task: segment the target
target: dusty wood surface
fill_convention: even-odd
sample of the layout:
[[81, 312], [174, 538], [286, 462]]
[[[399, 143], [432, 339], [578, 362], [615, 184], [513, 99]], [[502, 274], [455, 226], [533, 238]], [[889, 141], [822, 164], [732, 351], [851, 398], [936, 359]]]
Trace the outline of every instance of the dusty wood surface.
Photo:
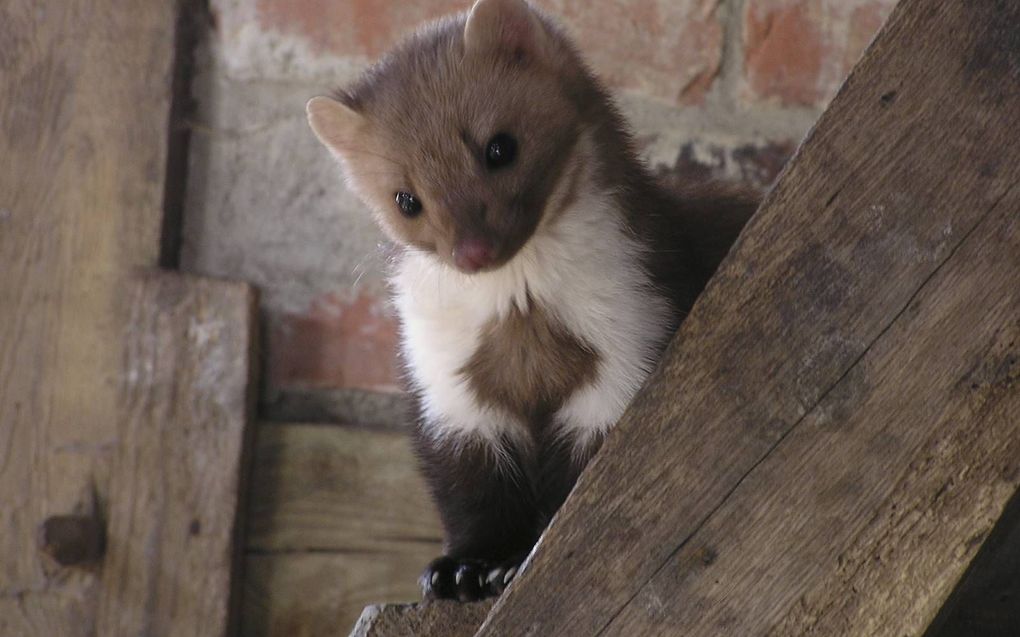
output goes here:
[[35, 549], [40, 525], [50, 516], [80, 513], [107, 496], [109, 465], [116, 440], [116, 395], [121, 357], [119, 298], [129, 270], [156, 265], [162, 214], [176, 3], [151, 0], [123, 3], [100, 0], [7, 0], [0, 7], [0, 307], [0, 635], [88, 635], [95, 627], [96, 568], [62, 568]]
[[465, 604], [449, 601], [441, 601], [425, 604], [394, 604], [366, 607], [349, 637], [417, 637], [421, 635], [442, 635], [446, 637], [468, 637], [472, 636], [491, 608], [492, 601]]
[[729, 634], [901, 636], [921, 634], [938, 611], [1020, 483], [1020, 255], [1020, 188], [1016, 188], [987, 216], [859, 360], [680, 547], [601, 634], [606, 635], [677, 634], [692, 635]]
[[103, 568], [97, 633], [104, 636], [159, 635], [224, 636], [232, 627], [231, 584], [236, 555], [235, 543], [241, 487], [247, 452], [246, 438], [253, 405], [253, 347], [255, 336], [255, 294], [248, 285], [165, 273], [142, 275], [123, 291], [133, 311], [123, 338], [127, 341], [124, 375], [121, 381], [119, 441], [112, 468], [106, 557]]
[[1020, 149], [1013, 136], [1020, 121], [1020, 45], [1020, 5], [1006, 1], [904, 0], [799, 152], [684, 325], [656, 375], [638, 397], [542, 540], [528, 567], [496, 606], [479, 635], [715, 634], [919, 634], [930, 621], [1018, 484], [1018, 289]]
[[287, 637], [294, 634], [309, 637], [332, 637], [348, 634], [366, 606], [373, 603], [392, 602], [406, 603], [421, 600], [416, 582], [418, 574], [435, 554], [430, 551], [424, 561], [422, 551], [403, 553], [391, 550], [376, 552], [302, 552], [261, 554], [249, 553], [245, 559], [243, 616], [241, 633], [247, 637]]
[[313, 550], [380, 551], [422, 548], [435, 551], [442, 539], [441, 526], [421, 477], [406, 434], [340, 426], [265, 423], [258, 428], [248, 519], [248, 549], [260, 552]]
[[264, 423], [258, 427], [250, 494], [242, 634], [250, 636], [332, 636], [349, 631], [367, 603], [408, 602], [421, 598], [416, 579], [426, 564], [440, 552], [441, 532], [436, 513], [426, 492], [405, 434], [337, 426]]

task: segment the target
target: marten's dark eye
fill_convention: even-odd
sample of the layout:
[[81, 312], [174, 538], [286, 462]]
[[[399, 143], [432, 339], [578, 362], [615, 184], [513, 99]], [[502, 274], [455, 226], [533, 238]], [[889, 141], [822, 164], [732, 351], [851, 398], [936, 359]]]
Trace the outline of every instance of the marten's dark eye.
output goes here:
[[396, 193], [395, 200], [403, 215], [410, 218], [416, 217], [422, 210], [422, 204], [413, 194], [402, 191]]
[[487, 167], [491, 170], [498, 169], [510, 165], [515, 160], [517, 149], [517, 141], [511, 136], [504, 133], [498, 133], [488, 143], [486, 147], [485, 155]]

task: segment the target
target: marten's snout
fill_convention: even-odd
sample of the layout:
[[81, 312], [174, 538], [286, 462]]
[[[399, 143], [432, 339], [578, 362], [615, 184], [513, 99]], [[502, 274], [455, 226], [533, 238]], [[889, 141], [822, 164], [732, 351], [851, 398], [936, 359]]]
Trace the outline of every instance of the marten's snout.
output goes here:
[[466, 238], [459, 241], [454, 247], [453, 256], [456, 267], [464, 272], [473, 273], [492, 265], [495, 255], [495, 251], [491, 241], [483, 238]]

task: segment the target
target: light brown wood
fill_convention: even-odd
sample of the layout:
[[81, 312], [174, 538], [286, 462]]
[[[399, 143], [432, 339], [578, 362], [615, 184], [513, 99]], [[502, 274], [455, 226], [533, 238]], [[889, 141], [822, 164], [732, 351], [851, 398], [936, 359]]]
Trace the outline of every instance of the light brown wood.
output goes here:
[[106, 636], [165, 635], [223, 636], [232, 628], [231, 586], [241, 484], [247, 453], [246, 435], [253, 408], [253, 346], [255, 338], [255, 294], [248, 285], [165, 273], [142, 275], [122, 292], [133, 311], [125, 334], [127, 349], [120, 395], [119, 442], [112, 469], [107, 542], [99, 604], [98, 634]]
[[419, 635], [442, 635], [446, 637], [471, 637], [493, 605], [492, 600], [467, 604], [450, 601], [438, 601], [425, 604], [394, 604], [366, 607], [349, 637], [415, 637]]
[[258, 429], [250, 499], [242, 634], [250, 636], [328, 636], [347, 634], [367, 603], [415, 601], [421, 597], [416, 578], [428, 562], [441, 552], [441, 532], [438, 519], [418, 471], [406, 434], [338, 426], [264, 423]]
[[79, 590], [75, 590], [65, 584], [59, 591], [37, 591], [21, 596], [7, 596], [0, 599], [0, 635], [16, 637], [41, 635], [77, 635], [90, 636], [95, 635], [95, 587], [84, 588], [84, 598]]
[[63, 569], [36, 550], [39, 525], [50, 516], [80, 513], [96, 498], [104, 502], [108, 493], [108, 468], [116, 442], [116, 392], [120, 372], [122, 315], [118, 307], [127, 273], [133, 268], [155, 266], [159, 249], [177, 3], [152, 0], [124, 3], [101, 0], [6, 0], [0, 7], [0, 308], [0, 635], [86, 635], [94, 626], [94, 600], [98, 570]]
[[528, 565], [494, 609], [479, 635], [716, 634], [918, 634], [931, 619], [1017, 485], [1017, 315], [1020, 150], [1011, 133], [1020, 127], [1020, 92], [1014, 90], [1020, 41], [1011, 26], [1020, 22], [1020, 5], [1002, 2], [904, 0], [806, 141], [679, 332], [658, 371], [637, 398], [543, 538]]
[[245, 562], [244, 603], [241, 633], [247, 637], [290, 637], [297, 634], [303, 637], [332, 637], [348, 634], [367, 604], [385, 602], [413, 602], [421, 599], [416, 581], [425, 563], [421, 552], [403, 553], [391, 550], [382, 552], [367, 551], [248, 554]]
[[258, 428], [247, 531], [247, 548], [261, 553], [285, 551], [395, 551], [428, 555], [425, 562], [438, 554], [442, 533], [437, 514], [419, 472], [407, 434], [341, 426], [264, 423]]

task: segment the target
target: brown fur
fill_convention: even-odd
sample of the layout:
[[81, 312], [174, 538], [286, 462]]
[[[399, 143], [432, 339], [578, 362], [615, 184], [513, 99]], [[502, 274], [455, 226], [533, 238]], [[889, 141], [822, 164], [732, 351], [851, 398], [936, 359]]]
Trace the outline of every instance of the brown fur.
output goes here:
[[591, 347], [571, 334], [538, 305], [531, 303], [527, 316], [515, 308], [501, 321], [493, 320], [483, 332], [480, 346], [461, 371], [481, 403], [503, 408], [538, 427], [576, 390], [595, 380], [599, 356]]
[[[566, 94], [561, 59], [567, 49], [555, 40], [543, 37], [543, 46], [527, 49], [511, 59], [504, 59], [498, 51], [474, 51], [466, 55], [463, 35], [465, 16], [438, 23], [409, 39], [387, 56], [363, 81], [338, 95], [341, 101], [366, 120], [344, 144], [349, 177], [374, 210], [383, 228], [397, 241], [431, 251], [451, 263], [454, 245], [465, 238], [482, 237], [494, 243], [496, 258], [491, 268], [499, 267], [518, 252], [546, 214], [552, 193], [560, 181], [579, 134], [578, 105]], [[499, 132], [511, 133], [518, 141], [518, 158], [514, 165], [497, 172], [488, 172], [484, 162], [484, 148], [489, 139]], [[423, 203], [423, 214], [410, 219], [402, 215], [392, 201], [397, 191], [411, 192]]]

